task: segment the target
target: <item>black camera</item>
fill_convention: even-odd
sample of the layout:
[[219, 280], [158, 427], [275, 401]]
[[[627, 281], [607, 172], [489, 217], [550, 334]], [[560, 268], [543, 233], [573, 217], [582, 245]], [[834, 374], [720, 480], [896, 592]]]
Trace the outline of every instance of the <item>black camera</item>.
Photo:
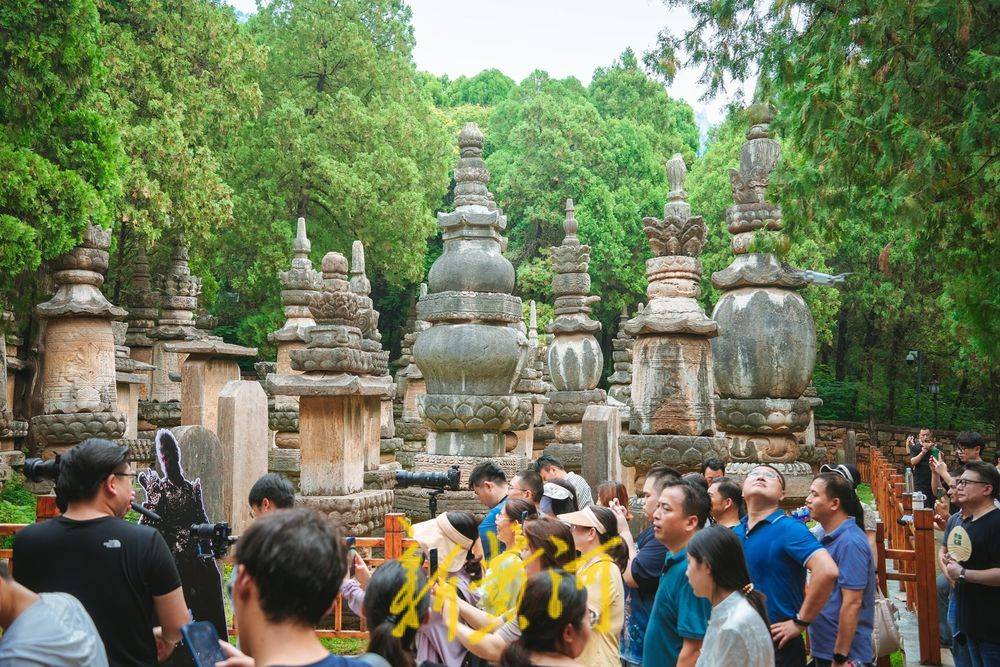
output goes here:
[[191, 538], [195, 543], [198, 557], [205, 561], [224, 558], [227, 554], [230, 547], [236, 540], [232, 535], [231, 527], [225, 522], [196, 524], [190, 527]]
[[434, 489], [459, 491], [461, 474], [458, 466], [451, 466], [447, 472], [414, 472], [402, 470], [396, 471], [396, 487], [409, 487], [414, 486]]
[[44, 460], [40, 458], [29, 458], [25, 459], [22, 470], [24, 477], [33, 482], [50, 481], [56, 482], [59, 474], [59, 468], [60, 456], [56, 454], [55, 458]]

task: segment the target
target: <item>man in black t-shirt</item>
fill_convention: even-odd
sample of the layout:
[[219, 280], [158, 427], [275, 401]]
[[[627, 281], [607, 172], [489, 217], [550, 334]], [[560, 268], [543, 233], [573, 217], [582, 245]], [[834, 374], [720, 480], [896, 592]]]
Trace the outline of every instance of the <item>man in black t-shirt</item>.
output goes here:
[[930, 459], [935, 446], [930, 429], [923, 428], [919, 431], [918, 442], [914, 442], [912, 436], [908, 437], [907, 442], [912, 470], [915, 492], [920, 492], [924, 494], [924, 507], [933, 507], [934, 495], [932, 485], [932, 471], [930, 465]]
[[127, 449], [107, 440], [89, 439], [70, 450], [61, 460], [55, 494], [67, 507], [62, 515], [24, 528], [15, 539], [12, 563], [14, 578], [33, 592], [65, 592], [77, 598], [91, 616], [105, 646], [110, 666], [151, 666], [168, 657], [180, 640], [180, 628], [189, 619], [175, 563], [163, 538], [155, 529], [122, 520], [134, 496], [133, 472], [126, 459]]
[[968, 534], [971, 545], [971, 557], [961, 562], [948, 552], [945, 573], [955, 584], [956, 621], [953, 630], [956, 636], [952, 646], [958, 664], [1000, 664], [1000, 615], [990, 612], [1000, 609], [1000, 512], [994, 504], [1000, 490], [1000, 474], [995, 467], [980, 461], [968, 463], [960, 476], [954, 480], [956, 500], [968, 518], [961, 521], [961, 525]]

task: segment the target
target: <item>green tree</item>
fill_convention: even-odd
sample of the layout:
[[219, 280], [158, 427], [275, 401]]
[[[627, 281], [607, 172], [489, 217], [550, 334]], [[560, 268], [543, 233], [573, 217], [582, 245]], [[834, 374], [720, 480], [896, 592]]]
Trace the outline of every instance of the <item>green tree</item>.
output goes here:
[[[688, 7], [695, 19], [694, 28], [680, 36], [664, 35], [659, 60], [669, 62], [682, 50], [690, 62], [703, 67], [703, 78], [712, 93], [722, 88], [728, 76], [740, 80], [757, 73], [762, 94], [773, 96], [779, 107], [778, 123], [786, 137], [822, 168], [826, 187], [820, 193], [831, 208], [845, 210], [858, 204], [859, 195], [869, 200], [861, 208], [872, 212], [871, 227], [904, 226], [917, 258], [932, 259], [938, 273], [946, 320], [971, 353], [978, 353], [1000, 379], [1000, 234], [1000, 169], [996, 147], [1000, 136], [1000, 60], [997, 50], [1000, 25], [994, 5], [963, 0], [929, 0], [925, 2], [847, 0], [834, 5], [818, 0], [758, 2], [748, 0], [720, 3], [707, 0], [670, 0], [670, 4]], [[835, 217], [828, 226], [835, 237], [843, 232]], [[1000, 421], [1000, 403], [994, 408]], [[993, 390], [1000, 402], [1000, 388]]]
[[0, 13], [0, 209], [0, 294], [8, 291], [19, 277], [37, 268], [42, 262], [70, 250], [80, 239], [88, 222], [109, 228], [120, 185], [122, 156], [118, 132], [99, 109], [106, 103], [99, 90], [105, 73], [101, 66], [98, 13], [92, 0], [70, 0], [54, 3], [28, 0], [6, 6]]
[[[247, 23], [252, 35], [267, 52], [267, 66], [259, 81], [264, 100], [260, 114], [237, 133], [226, 156], [230, 183], [235, 190], [236, 229], [218, 236], [215, 270], [224, 288], [240, 294], [239, 313], [277, 311], [277, 272], [288, 264], [295, 218], [307, 218], [316, 261], [331, 249], [347, 253], [354, 238], [364, 241], [376, 301], [383, 312], [383, 329], [392, 328], [392, 317], [397, 317], [399, 292], [422, 278], [427, 238], [436, 232], [433, 215], [446, 191], [448, 169], [452, 161], [454, 137], [447, 136], [442, 115], [435, 112], [417, 80], [411, 57], [413, 39], [409, 9], [399, 0], [328, 2], [321, 0], [284, 0], [267, 4]], [[236, 323], [242, 339], [259, 343], [263, 326]]]
[[470, 104], [484, 106], [494, 106], [511, 96], [518, 86], [512, 79], [496, 69], [487, 69], [470, 78], [462, 76], [450, 83], [448, 87], [447, 99], [450, 105]]

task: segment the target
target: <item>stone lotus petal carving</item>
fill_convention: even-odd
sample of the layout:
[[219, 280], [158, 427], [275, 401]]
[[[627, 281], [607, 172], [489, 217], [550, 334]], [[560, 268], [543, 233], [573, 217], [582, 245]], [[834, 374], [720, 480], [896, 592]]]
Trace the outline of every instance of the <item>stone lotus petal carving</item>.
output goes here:
[[601, 388], [581, 391], [552, 391], [547, 394], [548, 402], [544, 409], [546, 415], [552, 420], [558, 422], [581, 422], [585, 412], [590, 405], [604, 403], [607, 397], [606, 393]]
[[810, 398], [794, 399], [724, 399], [717, 399], [715, 406], [716, 421], [720, 429], [729, 432], [758, 433], [764, 434], [801, 432], [807, 428], [810, 421], [813, 403]]
[[706, 228], [702, 216], [693, 216], [686, 219], [674, 218], [666, 218], [662, 220], [651, 217], [643, 218], [643, 228], [654, 256], [684, 255], [693, 257], [699, 255], [705, 243]]
[[330, 325], [340, 325], [360, 328], [358, 320], [359, 306], [357, 295], [348, 291], [336, 291], [325, 290], [309, 295], [308, 303], [310, 311], [317, 324]]
[[141, 400], [138, 407], [139, 415], [141, 419], [160, 427], [169, 428], [180, 425], [181, 417], [181, 408], [179, 400], [163, 401]]
[[92, 437], [114, 440], [118, 439], [125, 433], [126, 417], [122, 412], [85, 412], [70, 414], [45, 414], [36, 416], [31, 419], [31, 426], [36, 439], [47, 444], [74, 444]]
[[420, 416], [435, 431], [507, 431], [514, 430], [514, 426], [525, 421], [524, 411], [521, 398], [515, 395], [499, 396], [427, 395], [420, 397], [419, 405]]
[[619, 440], [622, 462], [625, 466], [633, 466], [641, 470], [646, 470], [655, 465], [665, 465], [677, 468], [683, 471], [702, 471], [705, 459], [716, 458], [724, 461], [729, 459], [728, 443], [724, 436], [647, 435], [635, 435], [622, 433]]

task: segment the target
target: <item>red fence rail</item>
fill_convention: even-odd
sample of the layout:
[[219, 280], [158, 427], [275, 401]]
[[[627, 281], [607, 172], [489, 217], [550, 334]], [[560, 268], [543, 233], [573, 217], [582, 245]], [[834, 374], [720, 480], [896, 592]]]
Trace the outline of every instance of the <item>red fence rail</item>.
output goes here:
[[[858, 466], [863, 478], [871, 486], [881, 518], [876, 531], [876, 563], [879, 587], [884, 595], [888, 595], [887, 581], [899, 581], [906, 593], [906, 607], [917, 615], [920, 663], [924, 665], [941, 665], [941, 649], [938, 631], [938, 613], [936, 589], [936, 541], [934, 535], [933, 509], [927, 508], [914, 510], [912, 506], [912, 494], [906, 492], [902, 474], [877, 449], [869, 448], [867, 460], [859, 460]], [[894, 572], [887, 572], [886, 559], [894, 560]], [[888, 665], [888, 659], [879, 663]]]

